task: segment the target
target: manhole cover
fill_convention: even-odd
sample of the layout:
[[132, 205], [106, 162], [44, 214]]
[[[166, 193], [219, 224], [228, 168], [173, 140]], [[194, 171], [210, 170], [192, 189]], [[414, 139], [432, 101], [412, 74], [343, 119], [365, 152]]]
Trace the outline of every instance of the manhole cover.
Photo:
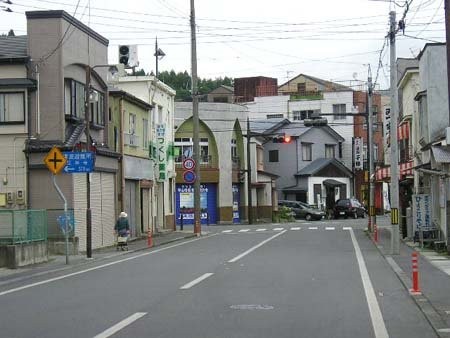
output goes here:
[[232, 305], [229, 307], [233, 309], [244, 310], [270, 310], [274, 309], [274, 307], [269, 305], [251, 304], [242, 304], [238, 305]]

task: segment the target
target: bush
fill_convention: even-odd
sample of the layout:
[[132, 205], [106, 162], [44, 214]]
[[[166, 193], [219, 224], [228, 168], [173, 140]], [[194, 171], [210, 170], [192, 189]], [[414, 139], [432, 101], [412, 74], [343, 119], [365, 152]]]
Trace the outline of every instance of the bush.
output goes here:
[[281, 222], [291, 222], [295, 220], [294, 217], [294, 213], [291, 208], [284, 206], [280, 206], [278, 210], [279, 216], [279, 218]]

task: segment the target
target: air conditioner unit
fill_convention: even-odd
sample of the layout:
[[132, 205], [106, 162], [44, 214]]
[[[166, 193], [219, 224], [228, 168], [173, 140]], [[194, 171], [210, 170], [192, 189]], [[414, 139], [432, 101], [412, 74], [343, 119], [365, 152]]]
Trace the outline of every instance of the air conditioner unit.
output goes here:
[[24, 204], [25, 202], [25, 195], [24, 190], [17, 190], [16, 195], [16, 204]]

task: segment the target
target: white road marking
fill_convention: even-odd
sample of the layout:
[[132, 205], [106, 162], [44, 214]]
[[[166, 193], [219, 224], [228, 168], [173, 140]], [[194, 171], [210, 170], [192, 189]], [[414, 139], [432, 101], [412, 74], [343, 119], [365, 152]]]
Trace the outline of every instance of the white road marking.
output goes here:
[[318, 227], [308, 227], [309, 230], [318, 230]]
[[296, 230], [301, 230], [301, 227], [293, 227], [289, 230], [298, 231]]
[[242, 229], [240, 230], [238, 231], [240, 232], [247, 232], [251, 229]]
[[285, 233], [288, 230], [283, 230], [285, 231], [280, 232], [273, 236], [263, 241], [251, 248], [237, 256], [228, 261], [228, 263], [233, 263], [237, 261], [255, 250], [265, 244], [279, 236]]
[[352, 227], [343, 227], [343, 230], [352, 230]]
[[272, 230], [277, 231], [281, 231], [285, 229], [283, 228], [275, 228]]
[[256, 232], [260, 232], [265, 231], [267, 230], [264, 228], [259, 228], [261, 229], [257, 229]]
[[335, 227], [325, 227], [325, 230], [335, 230]]
[[387, 338], [389, 337], [383, 318], [368, 272], [365, 263], [362, 253], [356, 238], [354, 234], [353, 229], [350, 228], [349, 230], [357, 259], [361, 277], [367, 301], [374, 332], [376, 338]]
[[94, 267], [72, 273], [30, 284], [0, 292], [0, 296], [20, 291], [26, 289], [64, 279], [75, 276], [107, 267], [131, 260], [132, 260], [149, 255], [163, 251], [176, 247], [197, 241], [203, 239], [212, 237], [218, 234], [212, 234], [207, 237], [202, 237], [194, 239], [168, 246], [148, 252], [143, 253], [138, 255], [126, 258]]
[[234, 230], [223, 230], [222, 233], [229, 233], [233, 231]]
[[105, 338], [109, 337], [113, 335], [125, 327], [129, 325], [135, 321], [141, 318], [147, 314], [146, 312], [138, 312], [123, 320], [110, 328], [99, 334], [94, 337], [95, 338]]
[[186, 284], [179, 288], [182, 289], [188, 289], [192, 287], [197, 284], [215, 274], [213, 273], [205, 273], [205, 274], [190, 282]]

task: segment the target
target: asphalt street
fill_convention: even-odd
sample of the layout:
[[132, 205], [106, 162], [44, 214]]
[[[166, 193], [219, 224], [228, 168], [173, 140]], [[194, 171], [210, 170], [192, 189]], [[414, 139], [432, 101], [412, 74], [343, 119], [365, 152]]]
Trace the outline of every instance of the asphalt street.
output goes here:
[[367, 221], [359, 219], [255, 225], [247, 226], [210, 226], [208, 235], [79, 267], [69, 272], [65, 271], [0, 286], [0, 318], [1, 336], [10, 338], [29, 337], [177, 337], [190, 338], [209, 337], [377, 337], [420, 338], [436, 337], [434, 331], [389, 266], [364, 231]]

